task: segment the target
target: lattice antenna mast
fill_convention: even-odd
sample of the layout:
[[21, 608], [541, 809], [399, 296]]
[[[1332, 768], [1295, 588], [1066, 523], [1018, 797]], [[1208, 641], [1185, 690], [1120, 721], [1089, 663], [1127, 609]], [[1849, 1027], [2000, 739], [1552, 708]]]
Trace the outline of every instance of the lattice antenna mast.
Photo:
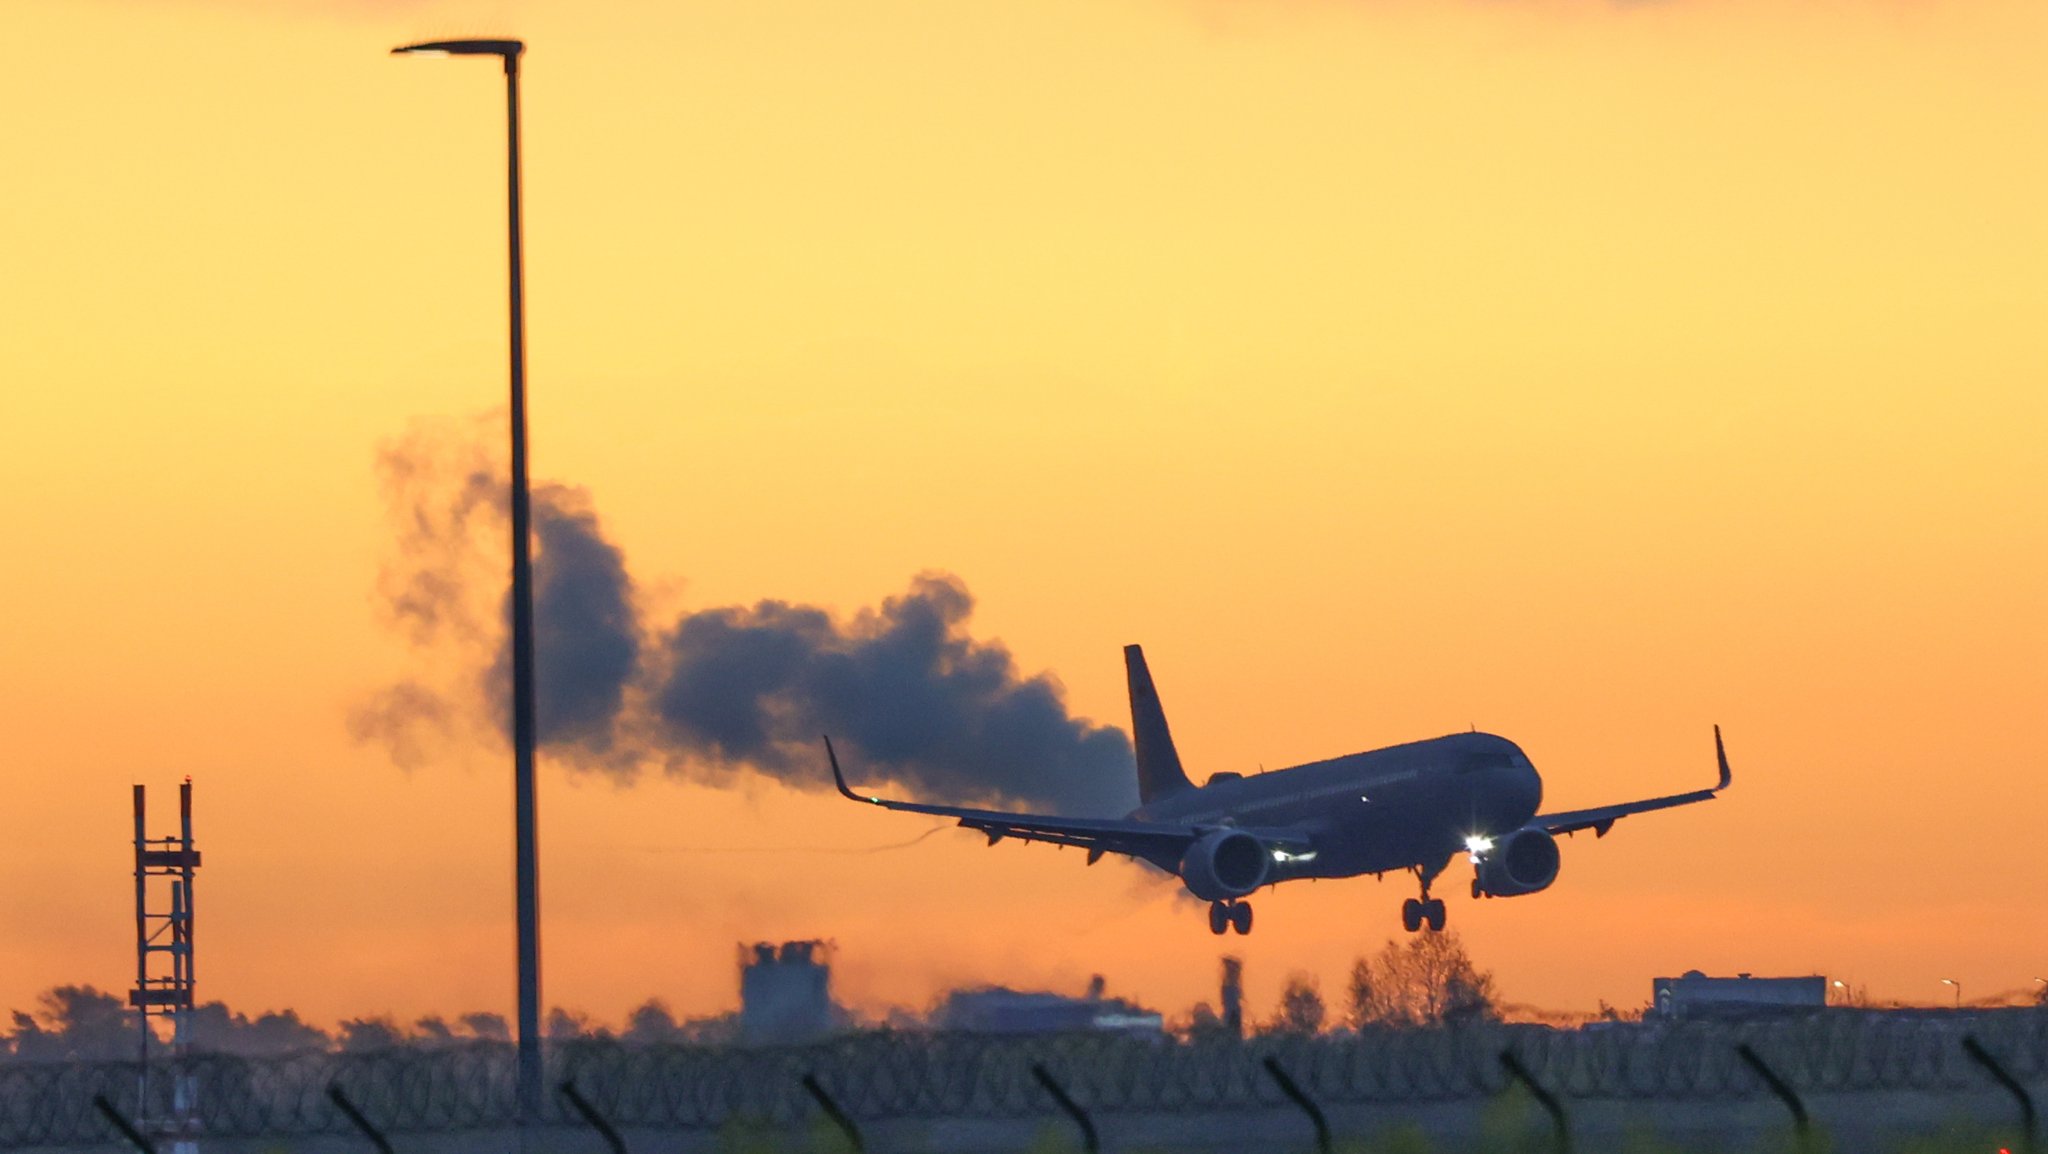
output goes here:
[[[194, 947], [194, 879], [202, 859], [193, 842], [192, 785], [189, 777], [180, 786], [180, 827], [177, 836], [152, 839], [146, 833], [145, 787], [133, 786], [137, 955], [137, 980], [129, 1002], [137, 1009], [140, 1026], [139, 1110], [151, 1129], [171, 1138], [170, 1154], [197, 1154], [196, 1080], [185, 1065], [196, 978]], [[171, 1063], [168, 1104], [152, 1093], [150, 1057], [153, 1017], [169, 1019]]]

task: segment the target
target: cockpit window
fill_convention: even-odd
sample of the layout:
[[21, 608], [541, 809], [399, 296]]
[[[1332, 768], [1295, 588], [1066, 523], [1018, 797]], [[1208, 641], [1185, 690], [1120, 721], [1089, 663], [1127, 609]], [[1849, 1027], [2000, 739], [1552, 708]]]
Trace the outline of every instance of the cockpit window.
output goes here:
[[1509, 749], [1467, 753], [1460, 761], [1456, 770], [1461, 773], [1470, 773], [1499, 768], [1528, 769], [1532, 767], [1527, 758], [1517, 750]]

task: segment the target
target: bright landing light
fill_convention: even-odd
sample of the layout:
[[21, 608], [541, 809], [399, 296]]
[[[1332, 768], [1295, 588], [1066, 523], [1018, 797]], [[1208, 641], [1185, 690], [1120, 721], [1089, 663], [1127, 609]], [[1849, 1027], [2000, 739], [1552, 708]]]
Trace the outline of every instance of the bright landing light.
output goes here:
[[1470, 863], [1476, 866], [1480, 864], [1483, 856], [1494, 848], [1494, 843], [1492, 839], [1483, 835], [1476, 834], [1465, 837], [1465, 845]]

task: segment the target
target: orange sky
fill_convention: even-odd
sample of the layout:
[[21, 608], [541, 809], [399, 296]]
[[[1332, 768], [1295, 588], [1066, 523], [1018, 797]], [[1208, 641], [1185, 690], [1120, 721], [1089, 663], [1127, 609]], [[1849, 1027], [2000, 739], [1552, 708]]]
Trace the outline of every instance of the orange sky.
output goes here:
[[[503, 393], [500, 84], [489, 62], [391, 60], [395, 42], [477, 32], [525, 36], [535, 475], [586, 486], [654, 610], [788, 598], [854, 612], [932, 568], [959, 574], [979, 600], [973, 631], [1061, 678], [1079, 715], [1124, 724], [1121, 644], [1143, 641], [1191, 770], [1266, 768], [1476, 725], [1521, 742], [1564, 807], [1692, 788], [1711, 779], [1710, 723], [1725, 725], [1739, 781], [1722, 801], [1567, 842], [1561, 882], [1543, 896], [1473, 905], [1455, 868], [1450, 917], [1511, 1000], [1559, 1008], [1641, 1004], [1656, 973], [1820, 971], [1908, 1001], [2021, 988], [2048, 971], [2048, 875], [2040, 867], [2048, 350], [2048, 93], [2038, 65], [2048, 14], [2037, 2], [1422, 3], [1279, 0], [728, 0], [625, 4], [10, 0], [0, 24], [0, 430], [0, 682], [12, 815], [0, 844], [0, 1009], [65, 980], [121, 988], [131, 977], [127, 786], [198, 779], [204, 996], [314, 1018], [511, 1008], [509, 782], [503, 753], [480, 747], [410, 772], [346, 736], [350, 706], [426, 661], [380, 624], [372, 596], [389, 537], [373, 456], [418, 418], [489, 411]], [[763, 783], [726, 791], [649, 780], [631, 790], [555, 768], [542, 783], [546, 999], [613, 1020], [651, 994], [689, 1015], [732, 1006], [736, 940], [833, 937], [841, 996], [870, 1011], [982, 980], [1077, 990], [1089, 975], [1173, 1013], [1212, 993], [1218, 947], [1195, 908], [1133, 870], [951, 832], [880, 855], [704, 852], [901, 842], [926, 825]], [[1362, 880], [1271, 891], [1242, 951], [1261, 1013], [1296, 969], [1337, 991], [1349, 961], [1395, 934], [1405, 884]]]

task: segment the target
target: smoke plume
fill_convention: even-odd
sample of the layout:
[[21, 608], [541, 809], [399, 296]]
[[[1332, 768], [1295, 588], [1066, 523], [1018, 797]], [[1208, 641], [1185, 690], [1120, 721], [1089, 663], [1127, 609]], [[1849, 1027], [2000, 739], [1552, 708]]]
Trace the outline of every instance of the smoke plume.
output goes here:
[[[560, 485], [542, 485], [533, 491], [533, 528], [537, 546], [534, 579], [537, 731], [544, 746], [556, 753], [586, 760], [610, 758], [616, 750], [615, 731], [641, 655], [640, 625], [632, 603], [632, 588], [620, 551], [606, 540], [583, 492]], [[488, 700], [508, 702], [513, 681], [509, 637], [499, 646], [485, 682]], [[509, 591], [501, 619], [510, 618]]]
[[[550, 756], [627, 781], [650, 769], [693, 780], [723, 782], [749, 771], [808, 788], [829, 788], [819, 737], [831, 733], [850, 771], [867, 784], [888, 780], [927, 801], [1014, 805], [1088, 815], [1121, 814], [1136, 804], [1131, 746], [1123, 731], [1070, 716], [1059, 683], [1048, 674], [1025, 675], [1003, 645], [970, 636], [973, 597], [957, 576], [919, 574], [906, 592], [844, 618], [822, 608], [779, 601], [689, 611], [661, 624], [648, 622], [621, 550], [606, 537], [594, 505], [580, 489], [551, 484], [535, 487], [533, 499], [537, 723], [542, 750]], [[463, 728], [506, 734], [511, 669], [502, 568], [505, 482], [470, 430], [423, 427], [385, 447], [378, 462], [393, 520], [395, 558], [379, 580], [379, 602], [388, 621], [420, 649], [464, 654], [462, 668], [437, 688], [414, 678], [386, 688], [360, 705], [349, 722], [357, 740], [384, 746], [400, 764], [417, 765]]]
[[1069, 716], [1060, 686], [1045, 674], [1025, 678], [1004, 646], [975, 640], [965, 631], [974, 603], [964, 583], [948, 574], [926, 573], [914, 579], [908, 592], [840, 623], [818, 608], [768, 601], [747, 609], [716, 609], [685, 615], [662, 637], [662, 661], [651, 705], [665, 747], [704, 765], [746, 765], [788, 780], [818, 780], [818, 734], [829, 733], [919, 796], [967, 802], [1009, 802], [1090, 814], [1122, 813], [1135, 805], [1131, 747], [1123, 732]]

